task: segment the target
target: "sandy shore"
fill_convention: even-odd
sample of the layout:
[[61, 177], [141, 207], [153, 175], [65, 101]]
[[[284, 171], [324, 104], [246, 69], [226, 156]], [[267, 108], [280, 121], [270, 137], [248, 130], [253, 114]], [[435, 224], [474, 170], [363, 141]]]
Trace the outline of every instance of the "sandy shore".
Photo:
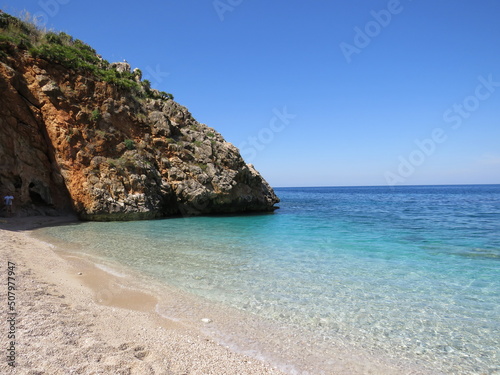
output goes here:
[[[3, 350], [0, 366], [1, 374], [169, 374], [283, 374], [267, 364], [235, 352], [217, 343], [197, 330], [163, 318], [153, 312], [157, 298], [140, 290], [120, 289], [119, 293], [115, 292], [111, 303], [105, 298], [96, 298], [96, 291], [105, 289], [114, 282], [109, 274], [88, 263], [58, 254], [51, 245], [30, 237], [29, 230], [40, 226], [57, 224], [62, 219], [50, 218], [8, 219], [0, 218], [1, 299], [2, 331], [0, 342]], [[14, 266], [15, 300], [15, 325], [5, 322], [9, 312], [8, 307], [7, 271], [9, 263]], [[15, 368], [10, 367], [6, 357], [11, 341], [15, 341]], [[15, 340], [8, 340], [9, 334], [15, 334]]]
[[[372, 352], [345, 342], [341, 336], [336, 340], [324, 339], [290, 326], [279, 327], [256, 316], [211, 303], [163, 285], [159, 287], [151, 280], [115, 265], [108, 266], [91, 260], [70, 248], [70, 244], [53, 242], [57, 247], [34, 237], [32, 230], [41, 227], [73, 223], [74, 217], [34, 217], [30, 218], [0, 218], [0, 311], [2, 318], [0, 333], [0, 344], [3, 352], [0, 363], [0, 374], [56, 375], [61, 374], [163, 374], [167, 375], [222, 374], [357, 375], [419, 375], [437, 373], [401, 359], [387, 358], [381, 353]], [[15, 369], [8, 365], [11, 330], [7, 276], [9, 264], [14, 265], [15, 303]]]

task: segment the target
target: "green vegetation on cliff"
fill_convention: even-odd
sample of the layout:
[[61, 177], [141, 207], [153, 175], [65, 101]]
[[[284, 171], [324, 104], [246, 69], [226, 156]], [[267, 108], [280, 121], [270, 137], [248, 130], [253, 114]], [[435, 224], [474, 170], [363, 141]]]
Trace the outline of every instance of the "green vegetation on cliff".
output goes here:
[[273, 212], [279, 199], [260, 174], [243, 160], [238, 149], [213, 129], [195, 120], [187, 109], [174, 101], [171, 95], [151, 88], [151, 84], [137, 68], [133, 72], [127, 62], [110, 63], [101, 58], [93, 48], [65, 33], [41, 30], [32, 23], [0, 13], [0, 161], [0, 190], [13, 192], [18, 206], [27, 214], [53, 213], [64, 210], [72, 210], [84, 220], [136, 220], [172, 216], [251, 212]]
[[4, 61], [8, 56], [12, 56], [19, 52], [27, 52], [33, 57], [45, 60], [93, 77], [94, 79], [111, 83], [123, 89], [132, 91], [138, 97], [164, 100], [173, 99], [173, 95], [162, 91], [151, 89], [151, 84], [148, 80], [141, 81], [141, 73], [137, 70], [133, 72], [115, 69], [112, 64], [100, 57], [94, 49], [85, 43], [63, 32], [46, 31], [37, 27], [35, 23], [21, 20], [6, 13], [0, 13], [0, 61]]

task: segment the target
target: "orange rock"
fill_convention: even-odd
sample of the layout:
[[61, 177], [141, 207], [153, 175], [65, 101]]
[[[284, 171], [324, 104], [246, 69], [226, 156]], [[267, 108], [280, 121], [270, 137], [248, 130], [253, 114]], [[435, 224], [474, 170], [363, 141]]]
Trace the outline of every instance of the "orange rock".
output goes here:
[[84, 220], [118, 220], [147, 219], [172, 215], [187, 215], [260, 211], [272, 211], [279, 200], [271, 188], [255, 169], [244, 162], [237, 149], [211, 128], [197, 122], [186, 108], [170, 99], [138, 99], [134, 93], [97, 79], [90, 74], [76, 72], [41, 59], [32, 58], [26, 52], [0, 61], [0, 187], [0, 192], [7, 190], [15, 192], [16, 203], [24, 214], [47, 213], [52, 214], [73, 210]]

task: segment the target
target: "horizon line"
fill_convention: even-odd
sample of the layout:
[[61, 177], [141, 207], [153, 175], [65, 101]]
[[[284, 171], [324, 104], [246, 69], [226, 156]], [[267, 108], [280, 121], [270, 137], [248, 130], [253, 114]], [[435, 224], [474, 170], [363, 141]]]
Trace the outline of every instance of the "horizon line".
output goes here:
[[371, 187], [383, 187], [392, 188], [415, 187], [432, 187], [455, 186], [495, 186], [500, 185], [500, 183], [488, 183], [486, 184], [477, 183], [473, 184], [425, 184], [403, 185], [321, 185], [299, 186], [274, 186], [273, 189], [280, 188], [349, 188], [354, 187], [358, 188], [362, 187], [366, 188]]

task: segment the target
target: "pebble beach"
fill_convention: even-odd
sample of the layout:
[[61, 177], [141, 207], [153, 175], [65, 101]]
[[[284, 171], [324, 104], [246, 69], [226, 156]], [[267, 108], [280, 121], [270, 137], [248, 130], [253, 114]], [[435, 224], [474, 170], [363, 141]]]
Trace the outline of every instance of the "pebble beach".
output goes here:
[[[14, 368], [6, 358], [5, 351], [0, 364], [0, 374], [163, 374], [168, 375], [195, 374], [282, 374], [269, 365], [234, 352], [194, 330], [163, 318], [154, 313], [155, 297], [139, 291], [123, 289], [121, 298], [114, 299], [116, 306], [96, 302], [96, 288], [112, 281], [112, 276], [88, 264], [64, 258], [55, 253], [52, 245], [32, 238], [29, 230], [39, 226], [56, 223], [62, 219], [32, 218], [26, 219], [2, 218], [0, 225], [0, 258], [2, 262], [2, 317], [7, 315], [7, 268], [12, 265], [14, 291], [10, 295], [16, 304], [9, 315], [14, 317], [14, 323], [9, 328], [5, 323], [1, 340], [4, 350], [13, 341]], [[16, 336], [9, 341], [9, 334]]]

